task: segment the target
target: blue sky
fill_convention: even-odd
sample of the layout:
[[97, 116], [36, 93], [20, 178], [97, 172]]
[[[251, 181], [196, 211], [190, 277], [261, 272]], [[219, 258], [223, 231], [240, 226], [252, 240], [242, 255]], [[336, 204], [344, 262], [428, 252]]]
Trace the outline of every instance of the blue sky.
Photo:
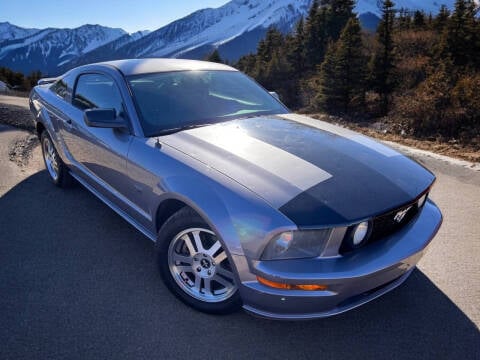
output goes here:
[[154, 30], [172, 21], [187, 15], [196, 10], [208, 7], [218, 7], [224, 4], [229, 0], [106, 0], [28, 0], [0, 0], [0, 22], [7, 21], [18, 26], [35, 28], [56, 27], [64, 27], [73, 28], [87, 23], [122, 28], [128, 32], [132, 32], [140, 30]]

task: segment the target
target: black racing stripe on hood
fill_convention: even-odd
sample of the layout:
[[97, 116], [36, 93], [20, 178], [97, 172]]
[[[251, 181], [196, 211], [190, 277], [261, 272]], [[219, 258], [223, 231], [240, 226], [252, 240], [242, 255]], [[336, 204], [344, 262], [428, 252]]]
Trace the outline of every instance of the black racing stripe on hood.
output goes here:
[[249, 135], [282, 149], [315, 165], [331, 174], [332, 178], [318, 184], [303, 192], [279, 208], [279, 209], [299, 226], [304, 227], [332, 224], [345, 224], [383, 213], [405, 204], [413, 200], [432, 184], [435, 178], [431, 173], [420, 165], [404, 156], [387, 156], [376, 150], [344, 137], [332, 133], [284, 119], [272, 117], [243, 119], [238, 123]]

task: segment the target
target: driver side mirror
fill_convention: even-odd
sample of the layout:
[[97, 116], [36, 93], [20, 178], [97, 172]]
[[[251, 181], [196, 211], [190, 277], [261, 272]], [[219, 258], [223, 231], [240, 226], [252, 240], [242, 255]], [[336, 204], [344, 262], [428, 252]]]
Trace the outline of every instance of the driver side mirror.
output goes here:
[[115, 109], [100, 109], [97, 108], [93, 109], [88, 109], [84, 111], [84, 120], [87, 126], [91, 127], [102, 128], [110, 128], [114, 129], [127, 128], [127, 125], [124, 119], [120, 117], [117, 117]]

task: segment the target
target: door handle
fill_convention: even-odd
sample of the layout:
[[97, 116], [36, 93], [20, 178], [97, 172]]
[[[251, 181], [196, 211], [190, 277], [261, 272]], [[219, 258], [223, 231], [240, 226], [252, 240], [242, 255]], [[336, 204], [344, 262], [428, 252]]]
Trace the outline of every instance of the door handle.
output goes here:
[[71, 119], [67, 119], [66, 122], [66, 123], [71, 125], [72, 124], [72, 120]]

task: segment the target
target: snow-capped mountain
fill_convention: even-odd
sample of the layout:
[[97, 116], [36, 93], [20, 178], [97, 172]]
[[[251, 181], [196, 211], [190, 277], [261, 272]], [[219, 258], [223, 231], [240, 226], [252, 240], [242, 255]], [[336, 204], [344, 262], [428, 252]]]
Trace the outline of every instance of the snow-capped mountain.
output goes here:
[[90, 63], [103, 61], [120, 59], [122, 58], [118, 51], [127, 45], [136, 41], [149, 34], [151, 32], [147, 30], [148, 31], [140, 31], [130, 34], [125, 34], [114, 40], [96, 48], [80, 56], [75, 57], [71, 60], [59, 65], [58, 70], [61, 73], [66, 71], [74, 67]]
[[167, 56], [178, 57], [204, 46], [212, 46], [217, 47], [227, 43], [240, 36], [260, 28], [265, 29], [272, 25], [286, 31], [291, 30], [300, 17], [306, 14], [313, 0], [272, 0], [268, 1], [256, 0], [233, 0], [218, 8], [200, 10], [155, 31], [138, 41], [130, 45], [125, 54], [131, 56], [139, 57], [146, 56]]
[[[182, 57], [202, 57], [214, 48], [218, 48], [222, 57], [232, 60], [237, 58], [241, 55], [255, 50], [259, 40], [262, 38], [269, 26], [273, 25], [285, 32], [290, 31], [301, 17], [306, 16], [314, 0], [233, 0], [218, 8], [199, 10], [186, 17], [171, 23], [155, 31], [138, 41], [129, 45], [119, 52], [124, 57], [149, 57], [153, 56]], [[423, 10], [427, 13], [437, 13], [443, 3], [452, 9], [455, 0], [395, 0], [397, 9]], [[381, 16], [381, 0], [358, 0], [355, 9], [361, 20], [373, 22]]]
[[40, 31], [39, 29], [32, 29], [24, 28], [11, 24], [8, 22], [0, 22], [0, 41], [20, 39], [25, 37], [30, 36]]
[[34, 70], [40, 70], [45, 73], [51, 73], [56, 72], [57, 67], [97, 48], [113, 41], [126, 34], [124, 30], [105, 27], [98, 25], [84, 25], [74, 29], [47, 29], [36, 32], [29, 36], [19, 39], [8, 39], [0, 42], [0, 63], [4, 66], [27, 73]]
[[[27, 72], [38, 69], [50, 75], [55, 75], [81, 64], [111, 59], [149, 57], [173, 57], [202, 58], [216, 47], [223, 58], [234, 60], [247, 53], [255, 51], [258, 41], [263, 37], [270, 26], [274, 26], [285, 32], [291, 31], [302, 16], [306, 16], [314, 0], [233, 0], [220, 7], [200, 10], [149, 33], [141, 32], [134, 34], [128, 34], [121, 29], [108, 28], [97, 25], [87, 25], [74, 29], [22, 29], [7, 23], [0, 23], [0, 66], [6, 66], [18, 71]], [[452, 9], [456, 0], [395, 0], [396, 9], [422, 10], [428, 13], [437, 13], [442, 3]], [[381, 14], [381, 0], [358, 0], [355, 10], [366, 27], [375, 26]]]

